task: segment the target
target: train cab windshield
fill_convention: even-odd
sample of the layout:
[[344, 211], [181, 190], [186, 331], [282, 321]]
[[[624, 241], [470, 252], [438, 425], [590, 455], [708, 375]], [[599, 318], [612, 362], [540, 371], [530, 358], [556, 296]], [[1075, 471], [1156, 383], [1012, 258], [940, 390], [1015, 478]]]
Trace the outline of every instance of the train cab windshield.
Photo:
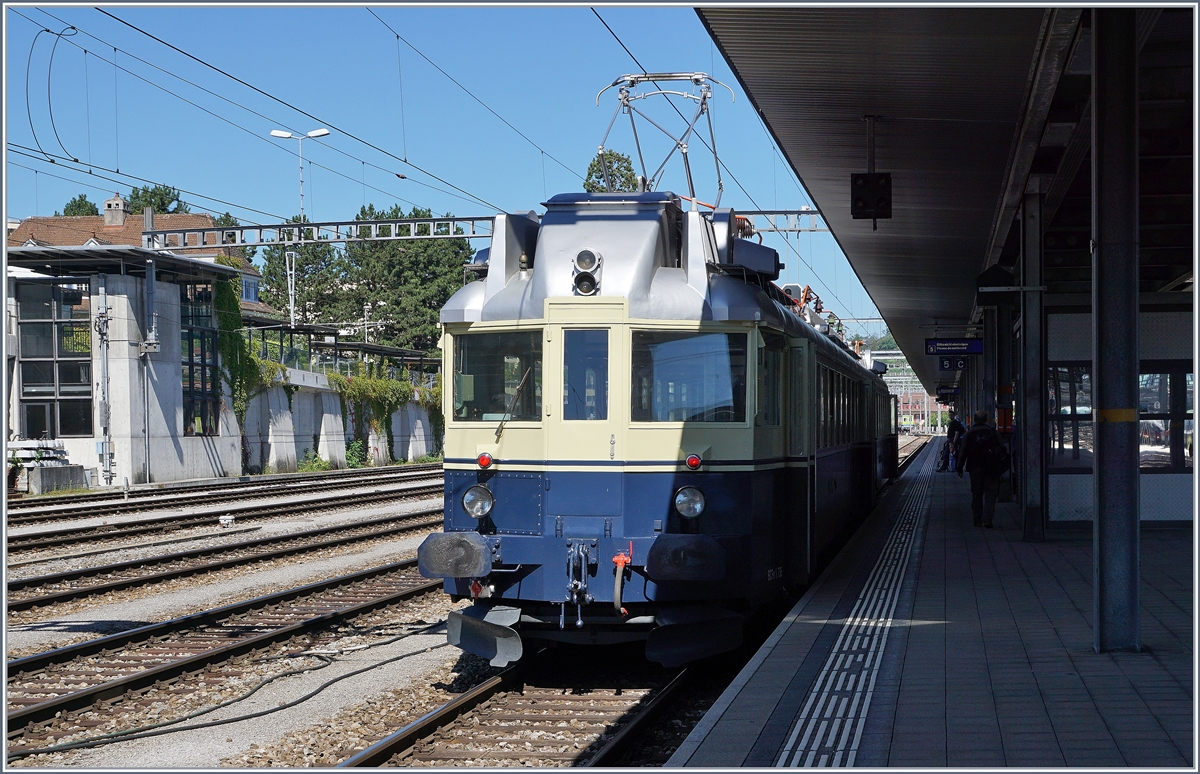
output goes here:
[[455, 420], [476, 421], [500, 421], [504, 419], [534, 421], [540, 420], [542, 404], [542, 330], [536, 330], [456, 335], [454, 343], [453, 411]]
[[704, 333], [653, 331], [633, 331], [632, 343], [632, 420], [646, 422], [682, 421], [687, 422], [744, 422], [746, 417], [746, 366], [747, 338], [745, 333]]

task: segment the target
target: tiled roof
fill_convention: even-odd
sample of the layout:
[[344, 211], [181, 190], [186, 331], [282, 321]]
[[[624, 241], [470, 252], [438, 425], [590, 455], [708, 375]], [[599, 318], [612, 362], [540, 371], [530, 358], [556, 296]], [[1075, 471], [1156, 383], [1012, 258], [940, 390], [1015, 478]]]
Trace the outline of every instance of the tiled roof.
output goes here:
[[[102, 244], [141, 246], [144, 221], [141, 215], [128, 215], [122, 226], [104, 226], [104, 215], [92, 216], [77, 216], [31, 217], [24, 219], [16, 229], [8, 234], [8, 247], [19, 246], [31, 240], [43, 246], [80, 246], [94, 238]], [[217, 228], [212, 215], [195, 213], [154, 214], [155, 229]], [[231, 248], [219, 248], [213, 245], [176, 249], [179, 254], [228, 252]], [[243, 269], [254, 274], [258, 274], [251, 263], [243, 258]], [[198, 245], [194, 235], [188, 242], [192, 245]]]

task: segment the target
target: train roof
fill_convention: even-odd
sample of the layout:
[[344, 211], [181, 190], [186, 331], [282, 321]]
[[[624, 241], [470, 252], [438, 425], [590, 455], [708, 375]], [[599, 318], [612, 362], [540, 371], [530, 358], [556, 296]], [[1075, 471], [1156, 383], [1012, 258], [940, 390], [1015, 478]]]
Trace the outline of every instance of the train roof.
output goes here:
[[579, 294], [574, 283], [580, 271], [575, 259], [584, 249], [598, 255], [594, 297], [627, 298], [630, 317], [643, 319], [759, 322], [792, 337], [811, 340], [823, 356], [868, 380], [879, 380], [879, 375], [865, 368], [854, 354], [803, 320], [795, 303], [771, 282], [778, 273], [778, 256], [774, 250], [736, 236], [734, 213], [726, 209], [710, 215], [680, 209], [680, 198], [669, 192], [633, 193], [560, 193], [547, 200], [543, 218], [515, 214], [497, 215], [483, 280], [469, 283], [448, 300], [441, 313], [441, 322], [544, 320], [545, 299]]

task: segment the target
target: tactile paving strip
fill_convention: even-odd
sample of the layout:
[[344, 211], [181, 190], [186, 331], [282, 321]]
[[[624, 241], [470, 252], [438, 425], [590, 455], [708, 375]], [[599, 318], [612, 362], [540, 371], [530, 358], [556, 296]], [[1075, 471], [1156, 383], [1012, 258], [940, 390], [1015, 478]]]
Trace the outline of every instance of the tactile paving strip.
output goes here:
[[776, 767], [853, 766], [872, 697], [896, 604], [908, 564], [912, 543], [921, 519], [928, 505], [928, 494], [937, 455], [929, 454], [906, 498], [904, 507], [830, 653], [776, 763]]

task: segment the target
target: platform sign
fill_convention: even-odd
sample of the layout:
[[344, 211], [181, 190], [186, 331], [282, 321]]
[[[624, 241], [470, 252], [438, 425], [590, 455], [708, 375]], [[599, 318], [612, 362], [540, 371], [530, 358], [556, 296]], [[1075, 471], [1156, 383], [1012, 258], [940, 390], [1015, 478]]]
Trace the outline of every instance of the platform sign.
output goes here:
[[968, 357], [961, 356], [941, 356], [939, 359], [939, 371], [959, 371], [967, 369]]
[[956, 339], [927, 339], [925, 341], [925, 355], [962, 355], [983, 354], [983, 339]]
[[961, 389], [959, 386], [945, 385], [937, 386], [937, 397], [958, 395], [961, 394]]

